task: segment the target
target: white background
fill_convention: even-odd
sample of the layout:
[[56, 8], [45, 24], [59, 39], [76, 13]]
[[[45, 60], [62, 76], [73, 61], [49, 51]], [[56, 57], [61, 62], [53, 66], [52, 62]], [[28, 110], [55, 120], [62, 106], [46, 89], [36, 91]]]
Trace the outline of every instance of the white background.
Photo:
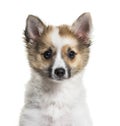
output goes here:
[[19, 115], [24, 101], [24, 91], [26, 82], [30, 79], [30, 71], [26, 56], [25, 49], [25, 45], [22, 38], [25, 25], [25, 21], [28, 14], [33, 14], [39, 16], [47, 24], [52, 24], [57, 25], [65, 23], [70, 24], [82, 13], [87, 11], [91, 13], [93, 21], [93, 30], [91, 51], [91, 55], [88, 66], [86, 67], [86, 71], [84, 77], [84, 82], [87, 92], [87, 101], [89, 105], [90, 110], [94, 125], [95, 126], [120, 126], [120, 5], [119, 1], [115, 0], [101, 0], [97, 1], [93, 0], [59, 0], [61, 1], [53, 0], [1, 0], [0, 3], [0, 126], [18, 126]]

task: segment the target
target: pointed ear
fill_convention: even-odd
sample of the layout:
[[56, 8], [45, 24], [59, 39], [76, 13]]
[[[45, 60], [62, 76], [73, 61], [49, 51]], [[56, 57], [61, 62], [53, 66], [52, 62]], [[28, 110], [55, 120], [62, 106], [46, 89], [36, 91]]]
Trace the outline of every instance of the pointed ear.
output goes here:
[[74, 32], [76, 36], [84, 42], [84, 44], [90, 44], [89, 39], [91, 29], [92, 25], [92, 23], [90, 13], [84, 13], [73, 23], [72, 27], [72, 31]]
[[32, 40], [33, 41], [40, 37], [43, 32], [45, 28], [45, 27], [44, 23], [37, 17], [32, 15], [29, 15], [26, 21], [26, 25], [25, 34], [26, 40], [28, 41]]

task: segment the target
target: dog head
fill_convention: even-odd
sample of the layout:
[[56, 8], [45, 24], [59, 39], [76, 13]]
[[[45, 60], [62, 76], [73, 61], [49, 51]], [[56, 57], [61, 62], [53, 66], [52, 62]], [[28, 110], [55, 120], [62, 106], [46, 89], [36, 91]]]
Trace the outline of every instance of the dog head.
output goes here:
[[30, 65], [34, 70], [40, 74], [40, 76], [54, 80], [62, 80], [67, 79], [72, 77], [83, 69], [86, 65], [88, 60], [89, 54], [90, 39], [91, 23], [91, 17], [89, 13], [84, 13], [70, 26], [66, 25], [56, 26], [46, 26], [38, 17], [31, 15], [29, 15], [26, 21], [25, 38], [27, 47], [28, 57]]

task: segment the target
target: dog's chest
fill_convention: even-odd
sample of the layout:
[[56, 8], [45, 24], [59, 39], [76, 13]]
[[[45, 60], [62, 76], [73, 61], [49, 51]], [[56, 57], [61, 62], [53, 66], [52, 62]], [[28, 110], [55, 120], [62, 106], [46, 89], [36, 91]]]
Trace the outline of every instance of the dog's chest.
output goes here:
[[72, 116], [70, 109], [70, 108], [64, 106], [60, 106], [56, 104], [56, 105], [54, 104], [49, 105], [47, 108], [42, 108], [41, 111], [41, 116], [42, 122], [46, 123], [45, 125], [47, 125], [47, 122], [50, 126], [53, 126], [53, 124], [56, 126], [66, 125], [71, 126], [72, 121], [72, 117], [71, 114]]
[[[41, 122], [42, 126], [73, 126], [74, 118], [73, 119], [74, 108], [78, 103], [79, 94], [80, 90], [77, 85], [77, 83], [75, 84], [68, 82], [70, 83], [64, 83], [64, 85], [58, 87], [58, 84], [57, 87], [52, 87], [52, 85], [45, 85], [44, 83], [45, 86], [41, 88], [36, 88], [32, 83], [32, 85], [29, 89], [27, 95], [27, 99], [26, 99], [30, 104], [28, 105], [33, 106], [36, 108], [39, 108], [39, 114], [36, 116], [39, 116], [40, 124]], [[46, 88], [47, 86], [47, 90]], [[51, 90], [48, 90], [49, 89]]]
[[71, 126], [72, 119], [71, 114], [72, 116], [71, 111], [71, 107], [68, 102], [70, 101], [64, 97], [66, 96], [63, 96], [66, 94], [61, 94], [51, 95], [45, 94], [41, 96], [38, 100], [40, 108], [40, 119], [44, 126], [54, 126], [52, 125], [59, 126], [63, 126], [61, 125], [65, 126], [63, 125], [68, 126], [66, 125]]
[[[40, 107], [40, 112], [42, 121], [46, 123], [48, 123], [52, 125], [54, 124], [56, 126], [66, 125], [71, 126], [72, 120], [72, 109], [74, 102], [74, 98], [73, 100], [74, 95], [72, 95], [73, 92], [69, 93], [66, 89], [59, 92], [60, 93], [55, 93], [54, 95], [53, 91], [51, 95], [51, 93], [44, 94], [46, 93], [41, 94], [40, 98], [38, 99]], [[46, 125], [48, 124], [43, 124]]]

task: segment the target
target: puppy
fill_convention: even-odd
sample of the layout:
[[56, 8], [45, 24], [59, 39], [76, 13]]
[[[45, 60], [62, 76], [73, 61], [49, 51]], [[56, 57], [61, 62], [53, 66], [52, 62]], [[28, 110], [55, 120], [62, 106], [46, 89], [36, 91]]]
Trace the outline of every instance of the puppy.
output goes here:
[[85, 100], [85, 93], [84, 88], [82, 84], [82, 78], [83, 70], [86, 65], [88, 61], [89, 55], [90, 38], [91, 24], [91, 17], [89, 13], [84, 13], [70, 26], [66, 25], [54, 26], [46, 26], [37, 16], [29, 15], [26, 21], [25, 38], [26, 45], [28, 56], [29, 63], [31, 68], [31, 79], [28, 83], [25, 98], [25, 104], [21, 113], [20, 120], [20, 126], [92, 126], [92, 125], [88, 110]]

